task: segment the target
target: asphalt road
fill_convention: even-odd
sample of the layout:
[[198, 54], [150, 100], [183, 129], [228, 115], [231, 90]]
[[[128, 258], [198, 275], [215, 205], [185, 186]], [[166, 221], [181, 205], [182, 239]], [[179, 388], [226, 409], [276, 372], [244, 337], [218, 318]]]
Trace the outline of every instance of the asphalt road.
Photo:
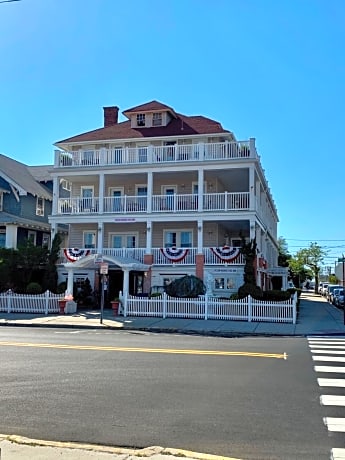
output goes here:
[[338, 434], [329, 436], [322, 420], [324, 414], [319, 402], [320, 394], [306, 338], [225, 338], [170, 335], [135, 332], [58, 330], [2, 327], [0, 333], [0, 432], [50, 440], [72, 441], [131, 447], [159, 445], [251, 460], [328, 459], [331, 447], [343, 447], [345, 437]]

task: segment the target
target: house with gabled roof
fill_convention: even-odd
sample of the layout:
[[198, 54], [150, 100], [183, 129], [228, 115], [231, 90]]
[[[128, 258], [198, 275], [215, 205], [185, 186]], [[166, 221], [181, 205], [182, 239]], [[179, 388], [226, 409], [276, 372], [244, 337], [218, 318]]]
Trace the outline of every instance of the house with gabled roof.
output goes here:
[[50, 166], [28, 166], [7, 156], [0, 154], [0, 247], [13, 248], [15, 249], [26, 240], [31, 239], [34, 244], [38, 246], [50, 246], [50, 241], [51, 229], [48, 221], [48, 217], [51, 213], [52, 205], [52, 182], [50, 178], [49, 171]]
[[[54, 233], [61, 222], [69, 225], [68, 247], [63, 248], [60, 270], [60, 280], [65, 279], [68, 270], [71, 279], [89, 277], [95, 287], [99, 286], [99, 261], [106, 262], [108, 267], [107, 286], [111, 296], [118, 295], [119, 291], [134, 295], [145, 295], [162, 289], [173, 280], [187, 274], [195, 275], [204, 280], [210, 294], [228, 297], [243, 283], [244, 260], [240, 252], [241, 238], [256, 239], [258, 251], [256, 262], [257, 284], [266, 289], [272, 285], [272, 279], [279, 277], [283, 288], [285, 278], [277, 264], [278, 257], [277, 230], [278, 217], [276, 207], [257, 152], [254, 138], [239, 141], [231, 131], [224, 129], [220, 122], [200, 115], [192, 116], [179, 113], [173, 108], [156, 100], [122, 111], [124, 121], [119, 121], [119, 107], [104, 107], [104, 126], [57, 142], [52, 173], [54, 188], [52, 214], [49, 219]], [[59, 185], [63, 180], [71, 184], [71, 195], [67, 198], [59, 195]]]

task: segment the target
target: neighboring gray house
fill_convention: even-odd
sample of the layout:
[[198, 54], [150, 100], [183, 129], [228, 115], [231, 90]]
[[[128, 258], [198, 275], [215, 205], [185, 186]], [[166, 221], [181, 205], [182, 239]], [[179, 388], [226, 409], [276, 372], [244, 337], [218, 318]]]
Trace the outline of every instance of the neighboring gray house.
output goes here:
[[50, 215], [52, 210], [52, 180], [48, 171], [53, 166], [27, 166], [0, 153], [0, 247], [12, 248], [16, 249], [21, 243], [30, 238], [36, 246], [46, 246], [50, 247], [50, 225], [48, 222], [48, 215]]

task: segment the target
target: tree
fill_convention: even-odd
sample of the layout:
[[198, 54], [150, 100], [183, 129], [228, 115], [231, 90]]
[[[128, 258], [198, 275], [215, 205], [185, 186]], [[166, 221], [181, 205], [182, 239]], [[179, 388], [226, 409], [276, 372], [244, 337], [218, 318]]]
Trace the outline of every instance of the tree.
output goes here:
[[279, 237], [278, 240], [278, 266], [284, 267], [288, 267], [289, 265], [289, 260], [291, 259], [291, 255], [289, 253], [288, 249], [288, 245], [284, 237]]
[[316, 243], [311, 242], [309, 248], [302, 249], [296, 253], [295, 257], [299, 262], [305, 266], [310, 269], [315, 280], [315, 293], [318, 293], [319, 276], [322, 264], [325, 257], [327, 256], [328, 252], [321, 247]]
[[244, 272], [244, 283], [238, 290], [238, 294], [241, 299], [250, 295], [255, 298], [263, 298], [263, 293], [260, 287], [256, 283], [256, 277], [254, 265], [257, 254], [257, 246], [256, 239], [251, 240], [247, 244], [242, 236], [242, 240], [240, 252], [244, 257], [245, 261]]
[[59, 258], [60, 247], [62, 240], [60, 234], [56, 233], [52, 242], [51, 248], [48, 254], [46, 268], [43, 279], [43, 289], [44, 291], [48, 290], [52, 292], [57, 292], [57, 282], [58, 278], [56, 264]]

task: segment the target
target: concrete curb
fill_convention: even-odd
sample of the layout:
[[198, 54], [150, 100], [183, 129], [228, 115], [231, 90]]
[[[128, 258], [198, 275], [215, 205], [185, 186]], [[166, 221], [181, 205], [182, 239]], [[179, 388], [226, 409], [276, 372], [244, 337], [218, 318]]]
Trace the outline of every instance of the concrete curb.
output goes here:
[[169, 448], [164, 448], [160, 446], [152, 446], [140, 449], [133, 449], [118, 447], [105, 446], [92, 444], [71, 442], [50, 441], [34, 439], [16, 435], [10, 435], [0, 434], [0, 443], [6, 441], [24, 446], [33, 447], [46, 447], [72, 449], [113, 454], [118, 455], [128, 455], [140, 458], [149, 458], [158, 455], [172, 456], [180, 458], [186, 458], [196, 460], [241, 460], [235, 458], [195, 452], [181, 449]]

